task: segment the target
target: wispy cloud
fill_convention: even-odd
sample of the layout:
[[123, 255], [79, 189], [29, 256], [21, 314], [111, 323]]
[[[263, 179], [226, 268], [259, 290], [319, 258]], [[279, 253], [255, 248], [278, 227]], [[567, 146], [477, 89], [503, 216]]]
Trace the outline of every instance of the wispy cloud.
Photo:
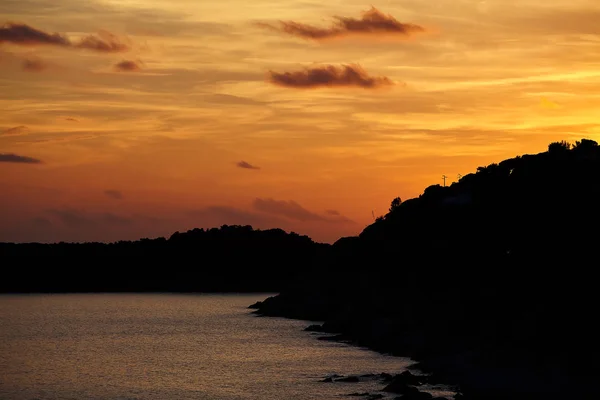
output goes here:
[[124, 198], [124, 196], [122, 192], [117, 190], [105, 190], [104, 193], [106, 196], [116, 200], [120, 200]]
[[38, 58], [29, 58], [22, 61], [22, 68], [24, 71], [31, 72], [40, 72], [46, 69], [47, 68], [47, 64], [45, 62]]
[[307, 67], [300, 71], [277, 73], [279, 72], [269, 71], [268, 76], [269, 82], [280, 86], [293, 88], [304, 89], [331, 87], [358, 87], [368, 89], [375, 89], [394, 85], [394, 82], [387, 77], [382, 76], [376, 77], [372, 77], [359, 65], [352, 64], [339, 66], [330, 65], [310, 67]]
[[116, 66], [113, 67], [118, 71], [125, 72], [133, 72], [140, 71], [141, 69], [141, 63], [134, 61], [128, 60], [124, 60], [114, 65]]
[[101, 52], [111, 53], [122, 52], [129, 50], [129, 46], [121, 42], [117, 36], [107, 31], [100, 31], [97, 36], [91, 35], [85, 37], [79, 42], [74, 45], [74, 47]]
[[69, 208], [47, 209], [46, 213], [59, 221], [64, 225], [70, 228], [88, 228], [103, 224], [117, 226], [131, 225], [135, 222], [133, 218], [122, 216], [108, 212], [100, 213], [93, 213], [82, 210]]
[[43, 162], [42, 161], [38, 159], [30, 157], [24, 156], [19, 155], [11, 153], [0, 153], [0, 162], [15, 163], [35, 164], [39, 164]]
[[97, 223], [85, 213], [81, 211], [77, 210], [69, 209], [51, 209], [46, 212], [56, 218], [65, 225], [74, 228], [79, 228], [83, 227], [92, 226]]
[[0, 136], [14, 136], [19, 135], [26, 134], [29, 130], [27, 126], [21, 125], [22, 126], [18, 126], [6, 129], [1, 132], [0, 131]]
[[260, 167], [253, 165], [245, 161], [241, 161], [237, 163], [236, 162], [237, 167], [245, 169], [259, 170], [260, 168]]
[[308, 210], [293, 200], [288, 201], [269, 198], [264, 199], [260, 198], [256, 198], [253, 202], [252, 205], [255, 210], [265, 213], [283, 217], [292, 220], [303, 222], [312, 222], [317, 221], [321, 222], [344, 223], [353, 223], [349, 219], [338, 214], [333, 216], [326, 216], [315, 213]]
[[59, 33], [48, 33], [30, 26], [26, 24], [9, 22], [0, 28], [0, 43], [9, 43], [22, 46], [37, 46], [42, 45], [62, 47], [65, 48], [86, 49], [99, 52], [105, 52], [109, 53], [116, 52], [121, 52], [129, 50], [129, 46], [121, 42], [116, 36], [109, 32], [103, 31], [99, 32], [97, 36], [91, 35], [87, 36], [76, 42], [71, 41], [67, 36]]
[[384, 13], [373, 7], [371, 9], [363, 12], [360, 18], [335, 16], [332, 26], [325, 28], [293, 21], [281, 21], [277, 24], [273, 24], [261, 22], [257, 24], [257, 26], [309, 40], [322, 40], [333, 39], [348, 36], [357, 36], [380, 37], [385, 36], [406, 37], [416, 33], [424, 32], [426, 30], [421, 26], [409, 23], [402, 23], [392, 16]]

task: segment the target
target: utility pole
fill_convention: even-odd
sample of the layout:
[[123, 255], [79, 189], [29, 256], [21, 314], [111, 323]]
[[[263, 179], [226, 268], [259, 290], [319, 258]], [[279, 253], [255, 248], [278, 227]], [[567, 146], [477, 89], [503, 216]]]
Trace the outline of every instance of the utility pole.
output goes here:
[[446, 184], [447, 175], [446, 177], [446, 175], [442, 175], [443, 181], [443, 185], [445, 188]]
[[376, 220], [373, 209], [372, 211], [372, 214], [373, 220]]

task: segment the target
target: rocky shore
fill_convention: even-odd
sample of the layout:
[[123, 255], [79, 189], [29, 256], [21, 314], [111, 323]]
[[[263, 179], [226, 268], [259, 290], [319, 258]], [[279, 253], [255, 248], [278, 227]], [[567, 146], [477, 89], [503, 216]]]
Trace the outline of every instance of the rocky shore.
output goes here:
[[[430, 385], [442, 385], [453, 388], [455, 400], [537, 400], [592, 399], [599, 392], [594, 380], [574, 380], [572, 375], [567, 375], [563, 366], [540, 360], [527, 359], [530, 354], [520, 354], [516, 349], [506, 349], [506, 354], [502, 358], [496, 349], [489, 348], [489, 353], [482, 352], [480, 346], [474, 346], [470, 351], [461, 346], [451, 345], [451, 339], [445, 349], [441, 346], [426, 348], [428, 340], [425, 332], [402, 333], [396, 328], [401, 324], [392, 318], [383, 319], [354, 316], [344, 318], [337, 315], [322, 319], [327, 313], [325, 304], [318, 305], [314, 298], [304, 303], [302, 297], [285, 294], [272, 297], [250, 306], [256, 315], [300, 319], [310, 321], [326, 320], [321, 324], [307, 325], [306, 331], [324, 333], [317, 339], [343, 342], [371, 349], [386, 354], [411, 358], [416, 361], [406, 372], [395, 376], [381, 377], [384, 392], [396, 394], [398, 400], [430, 400], [435, 397], [422, 389]], [[327, 377], [323, 382], [350, 381], [358, 377]], [[377, 393], [362, 393], [362, 397], [372, 399], [379, 398]]]

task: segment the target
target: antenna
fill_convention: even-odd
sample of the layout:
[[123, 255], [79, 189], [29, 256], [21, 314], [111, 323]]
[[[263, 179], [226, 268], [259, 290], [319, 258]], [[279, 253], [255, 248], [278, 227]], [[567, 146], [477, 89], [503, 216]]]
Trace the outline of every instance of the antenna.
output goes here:
[[372, 216], [374, 220], [376, 220], [373, 209], [372, 211]]
[[443, 182], [444, 188], [446, 185], [446, 181], [447, 177], [446, 175], [442, 175]]

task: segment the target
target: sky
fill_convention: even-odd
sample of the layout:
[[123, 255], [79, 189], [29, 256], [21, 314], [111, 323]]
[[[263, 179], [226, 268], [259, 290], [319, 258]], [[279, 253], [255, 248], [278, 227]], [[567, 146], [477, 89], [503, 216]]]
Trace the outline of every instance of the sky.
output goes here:
[[600, 3], [596, 0], [383, 0], [376, 4], [352, 0], [221, 0], [217, 2], [190, 0], [1, 0], [0, 9], [0, 242], [114, 241], [171, 235], [175, 231], [238, 224], [263, 229], [276, 227], [306, 235], [320, 242], [333, 242], [341, 236], [356, 235], [376, 217], [386, 213], [392, 198], [412, 199], [447, 175], [449, 183], [481, 166], [519, 155], [544, 151], [551, 141], [600, 138]]

